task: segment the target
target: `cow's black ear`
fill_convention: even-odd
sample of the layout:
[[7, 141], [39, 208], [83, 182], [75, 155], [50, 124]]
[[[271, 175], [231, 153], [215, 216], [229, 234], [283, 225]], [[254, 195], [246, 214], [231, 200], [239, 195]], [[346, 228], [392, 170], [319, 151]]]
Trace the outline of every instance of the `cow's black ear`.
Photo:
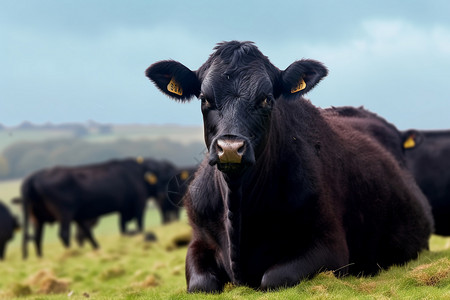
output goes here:
[[413, 149], [417, 147], [417, 146], [421, 144], [424, 138], [422, 133], [416, 130], [412, 129], [410, 130], [404, 131], [402, 134], [402, 144], [404, 149]]
[[282, 93], [284, 96], [295, 95], [302, 95], [308, 92], [329, 73], [327, 69], [322, 63], [314, 60], [300, 60], [291, 64], [286, 70], [282, 72], [281, 78], [282, 82], [281, 89], [282, 87]]
[[161, 61], [153, 64], [147, 69], [145, 73], [148, 78], [152, 80], [159, 89], [168, 96], [177, 100], [185, 101], [190, 99], [194, 96], [198, 97], [200, 93], [200, 83], [195, 73], [182, 64], [176, 61], [168, 60], [170, 61]]

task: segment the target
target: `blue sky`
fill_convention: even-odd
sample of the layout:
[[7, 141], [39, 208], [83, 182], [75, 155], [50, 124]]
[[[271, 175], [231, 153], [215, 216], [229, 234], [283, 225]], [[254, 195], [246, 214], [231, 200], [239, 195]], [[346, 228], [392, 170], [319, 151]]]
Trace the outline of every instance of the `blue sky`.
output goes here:
[[394, 1], [390, 0], [366, 1], [234, 1], [178, 1], [95, 1], [75, 0], [0, 1], [0, 124], [14, 126], [26, 120], [35, 123], [85, 122], [89, 120], [105, 123], [179, 124], [202, 125], [198, 100], [194, 99], [188, 104], [176, 103], [160, 93], [144, 75], [145, 68], [158, 60], [176, 59], [195, 71], [206, 59], [217, 42], [232, 40], [251, 40], [282, 70], [297, 59], [310, 58], [322, 61], [330, 70], [329, 76], [307, 96], [317, 106], [324, 107], [345, 105], [364, 106], [391, 121], [401, 129], [414, 128], [433, 129], [450, 128], [450, 17], [450, 1]]

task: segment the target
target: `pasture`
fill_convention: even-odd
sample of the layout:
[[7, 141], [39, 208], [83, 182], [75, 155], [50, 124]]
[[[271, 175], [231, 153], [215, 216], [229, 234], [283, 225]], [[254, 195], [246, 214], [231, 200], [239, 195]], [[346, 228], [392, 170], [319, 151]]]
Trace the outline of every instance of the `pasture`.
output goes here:
[[[159, 213], [150, 205], [146, 215], [146, 232], [154, 232], [159, 239], [155, 242], [145, 242], [142, 235], [122, 238], [118, 233], [118, 220], [114, 214], [102, 219], [94, 232], [101, 246], [99, 250], [93, 251], [89, 245], [79, 249], [75, 244], [70, 250], [65, 250], [57, 237], [57, 226], [45, 226], [44, 257], [38, 260], [30, 243], [30, 258], [26, 261], [21, 260], [20, 243], [22, 232], [17, 232], [14, 241], [8, 244], [5, 261], [0, 262], [0, 299], [190, 299], [450, 299], [450, 238], [433, 236], [431, 240], [431, 251], [422, 252], [419, 259], [402, 266], [393, 267], [373, 277], [352, 277], [336, 278], [329, 272], [321, 273], [311, 280], [307, 280], [292, 288], [268, 292], [257, 291], [244, 287], [227, 286], [221, 295], [187, 294], [184, 273], [184, 262], [187, 249], [185, 245], [177, 245], [177, 241], [184, 241], [191, 235], [185, 214], [179, 222], [164, 226], [160, 225]], [[17, 195], [20, 181], [0, 182], [0, 198], [7, 202], [12, 197]]]

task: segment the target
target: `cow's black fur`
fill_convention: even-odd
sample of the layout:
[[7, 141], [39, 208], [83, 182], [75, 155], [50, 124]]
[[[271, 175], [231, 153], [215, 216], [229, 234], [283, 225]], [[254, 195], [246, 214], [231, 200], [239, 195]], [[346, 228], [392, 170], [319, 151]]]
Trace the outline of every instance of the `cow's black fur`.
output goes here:
[[345, 122], [351, 125], [355, 129], [368, 135], [373, 138], [390, 152], [395, 157], [402, 167], [406, 167], [405, 153], [403, 145], [403, 134], [397, 128], [397, 127], [380, 116], [362, 107], [341, 106], [343, 107], [333, 107], [322, 110], [323, 114], [334, 114], [346, 118]]
[[[301, 96], [311, 89], [327, 74], [327, 70], [321, 63], [311, 60], [296, 61], [284, 71], [279, 71], [252, 43], [233, 41], [219, 44], [206, 62], [196, 71], [191, 71], [180, 63], [172, 61], [157, 62], [148, 68], [146, 74], [164, 93], [175, 99], [186, 101], [195, 95], [201, 99], [206, 144], [209, 151], [195, 176], [184, 199], [193, 234], [186, 258], [186, 274], [188, 291], [219, 292], [227, 282], [264, 289], [270, 289], [293, 285], [321, 271], [332, 270], [340, 274], [373, 274], [394, 264], [401, 264], [417, 257], [420, 251], [427, 248], [433, 222], [428, 204], [412, 178], [399, 165], [392, 155], [381, 146], [353, 127], [341, 116], [324, 114]], [[172, 93], [166, 87], [171, 80], [183, 91], [182, 95]], [[303, 79], [306, 85], [299, 84]]]
[[[357, 108], [347, 107], [333, 107], [322, 111], [326, 114], [336, 114], [346, 118], [352, 124], [354, 128], [372, 137], [393, 154], [395, 158], [399, 161], [400, 165], [412, 172], [413, 176], [430, 203], [435, 224], [435, 233], [446, 236], [450, 235], [450, 134], [450, 130], [417, 130], [413, 129], [405, 131], [400, 131], [392, 124], [388, 122], [383, 118], [361, 107]], [[405, 144], [408, 140], [410, 144]]]
[[6, 247], [7, 242], [13, 238], [14, 231], [19, 228], [19, 224], [16, 217], [12, 215], [10, 211], [6, 205], [0, 201], [0, 260], [3, 260], [5, 255]]
[[114, 160], [103, 163], [83, 166], [69, 167], [57, 167], [39, 171], [27, 177], [22, 184], [22, 194], [24, 214], [23, 258], [27, 257], [28, 219], [31, 218], [34, 226], [33, 238], [35, 243], [38, 256], [42, 256], [42, 248], [41, 243], [44, 223], [57, 221], [60, 225], [59, 235], [66, 247], [70, 246], [70, 224], [74, 220], [83, 233], [81, 239], [87, 238], [95, 249], [99, 247], [89, 228], [98, 216], [114, 212], [120, 212], [120, 227], [121, 233], [126, 233], [126, 223], [132, 219], [136, 219], [138, 231], [142, 233], [145, 208], [148, 197], [155, 197], [161, 209], [161, 203], [167, 201], [166, 190], [168, 181], [176, 174], [178, 169], [169, 162], [146, 159], [124, 159], [122, 160]]
[[405, 148], [406, 164], [413, 174], [419, 186], [427, 197], [431, 205], [435, 223], [435, 233], [441, 235], [450, 236], [450, 130], [408, 130], [403, 132], [403, 141], [405, 142], [409, 139], [414, 140], [414, 144]]

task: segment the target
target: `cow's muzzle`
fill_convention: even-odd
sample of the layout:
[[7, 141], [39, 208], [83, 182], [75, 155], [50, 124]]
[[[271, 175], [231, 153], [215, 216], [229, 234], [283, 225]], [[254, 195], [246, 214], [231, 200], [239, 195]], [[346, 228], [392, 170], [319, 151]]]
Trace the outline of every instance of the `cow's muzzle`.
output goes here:
[[250, 143], [246, 138], [233, 135], [222, 135], [214, 140], [210, 148], [209, 164], [213, 166], [217, 165], [218, 169], [223, 172], [228, 172], [241, 170], [255, 163], [254, 152]]

